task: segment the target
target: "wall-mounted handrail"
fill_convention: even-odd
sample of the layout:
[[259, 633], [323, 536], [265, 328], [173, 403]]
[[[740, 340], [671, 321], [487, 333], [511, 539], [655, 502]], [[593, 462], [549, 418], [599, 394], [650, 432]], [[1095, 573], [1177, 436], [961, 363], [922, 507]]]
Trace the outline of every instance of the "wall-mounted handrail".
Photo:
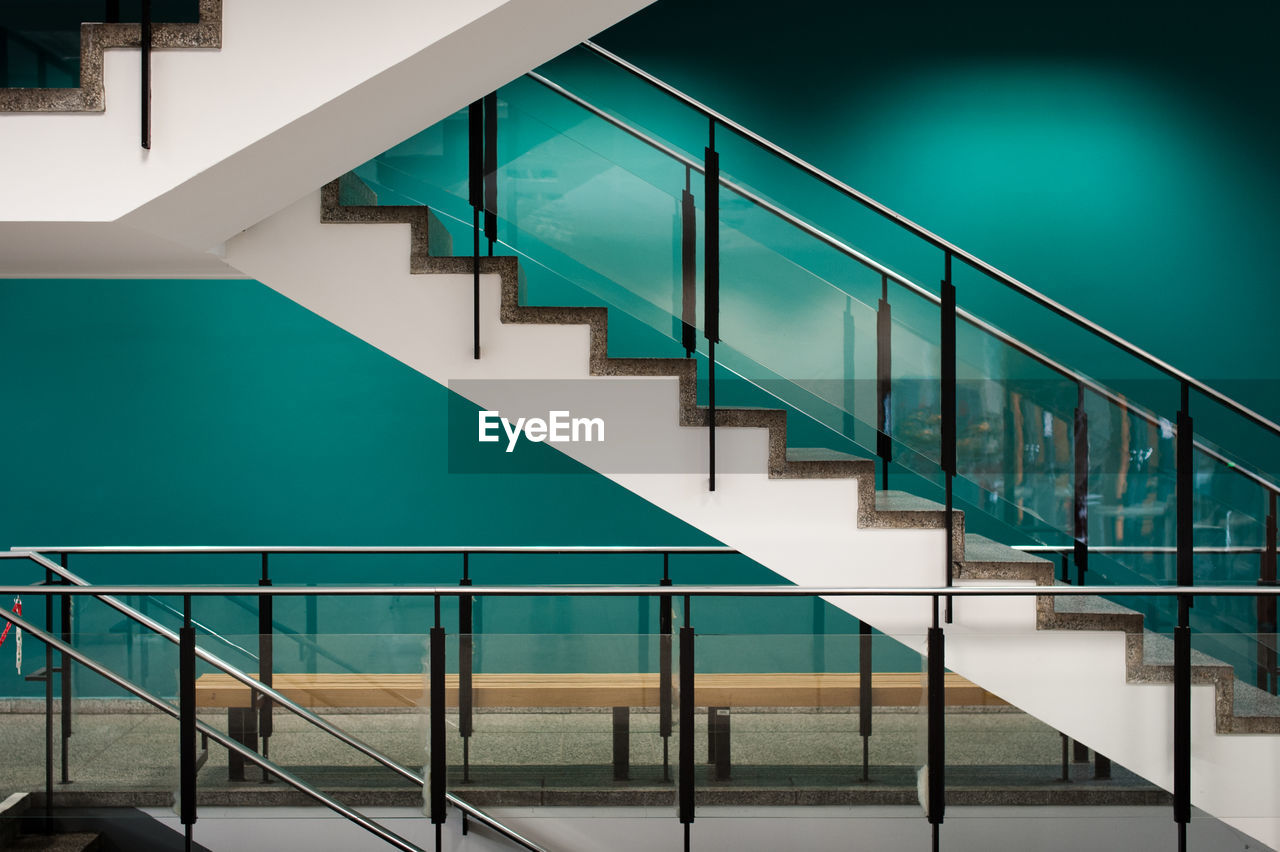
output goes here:
[[[805, 221], [728, 178], [720, 176], [720, 185], [752, 204], [780, 219], [872, 271], [936, 305], [941, 305], [941, 297], [919, 284], [892, 270], [836, 237]], [[1167, 420], [1126, 399], [1111, 389], [980, 318], [957, 305], [956, 316], [975, 328], [993, 337], [1062, 376], [1082, 385], [1112, 404], [1137, 415], [1155, 426]], [[701, 164], [536, 72], [528, 72], [527, 77], [658, 151], [697, 172], [704, 172]], [[1196, 449], [1218, 462], [1224, 464], [1270, 492], [1280, 494], [1280, 485], [1226, 457], [1213, 448], [1193, 438]], [[706, 113], [707, 108], [690, 99], [690, 105]]]
[[584, 47], [709, 118], [723, 125], [759, 147], [782, 159], [863, 206], [1063, 318], [1204, 395], [1280, 437], [1280, 425], [1162, 360], [1145, 350], [958, 247], [792, 153], [773, 143], [588, 39], [582, 43]]
[[[425, 852], [423, 849], [309, 785], [286, 770], [209, 725], [197, 719], [195, 724], [198, 731], [219, 744], [255, 764], [305, 795], [404, 852]], [[68, 644], [31, 624], [20, 616], [5, 611], [3, 618], [63, 655], [72, 659], [117, 686], [175, 719], [180, 718], [180, 711], [170, 703], [135, 685]], [[50, 590], [48, 594], [58, 594], [59, 590]]]

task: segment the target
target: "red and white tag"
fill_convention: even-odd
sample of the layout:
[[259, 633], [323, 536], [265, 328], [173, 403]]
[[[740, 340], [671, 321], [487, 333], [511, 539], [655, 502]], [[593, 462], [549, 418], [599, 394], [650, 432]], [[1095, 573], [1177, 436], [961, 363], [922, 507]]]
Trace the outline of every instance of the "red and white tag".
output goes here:
[[[22, 629], [17, 628], [15, 638], [15, 665], [20, 676], [22, 669]], [[0, 632], [0, 647], [8, 637], [10, 631], [14, 626], [12, 622], [7, 622], [2, 632]], [[13, 613], [20, 616], [22, 613], [22, 603], [20, 597], [14, 597]]]

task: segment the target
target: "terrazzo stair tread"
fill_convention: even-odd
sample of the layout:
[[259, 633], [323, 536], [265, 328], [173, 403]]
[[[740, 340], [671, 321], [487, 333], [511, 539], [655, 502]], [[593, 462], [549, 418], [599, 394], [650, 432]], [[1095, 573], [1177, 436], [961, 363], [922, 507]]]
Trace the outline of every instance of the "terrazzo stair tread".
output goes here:
[[877, 491], [875, 498], [876, 512], [931, 512], [942, 513], [945, 509], [944, 505], [906, 492], [891, 490], [887, 491]]
[[[1172, 667], [1174, 663], [1174, 642], [1170, 635], [1144, 630], [1142, 637], [1143, 664], [1149, 666]], [[1228, 664], [1193, 648], [1191, 652], [1191, 662], [1193, 667], [1219, 668], [1223, 667], [1230, 668]]]
[[1238, 718], [1258, 718], [1275, 719], [1280, 718], [1280, 696], [1273, 695], [1251, 684], [1237, 679], [1234, 685], [1233, 696], [1233, 713]]
[[[1137, 611], [1100, 596], [1092, 595], [1080, 595], [1060, 596], [1055, 598], [1055, 609], [1057, 613], [1123, 615], [1136, 616], [1140, 615]], [[1065, 586], [1070, 585], [1056, 580], [1054, 585]]]
[[787, 447], [786, 458], [788, 463], [797, 462], [864, 462], [869, 460], [868, 458], [825, 448], [807, 448]]
[[967, 532], [964, 542], [964, 563], [1021, 563], [1031, 566], [1052, 566], [1049, 561], [1033, 554], [1010, 547], [983, 536]]
[[[104, 79], [104, 50], [115, 48], [141, 48], [141, 25], [136, 23], [88, 23], [81, 24], [79, 35], [80, 47], [80, 85], [76, 87], [50, 88], [22, 87], [0, 88], [0, 112], [102, 112], [106, 109]], [[154, 22], [152, 32], [152, 46], [157, 49], [178, 48], [220, 49], [222, 45], [222, 0], [198, 0], [199, 17], [196, 23]]]

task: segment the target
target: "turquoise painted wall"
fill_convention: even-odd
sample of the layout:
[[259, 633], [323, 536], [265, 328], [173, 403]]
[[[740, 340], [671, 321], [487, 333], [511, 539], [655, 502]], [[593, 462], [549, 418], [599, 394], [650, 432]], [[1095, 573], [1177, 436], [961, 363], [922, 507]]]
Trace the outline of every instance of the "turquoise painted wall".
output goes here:
[[[522, 443], [509, 476], [449, 473], [445, 436], [449, 391], [255, 281], [0, 280], [0, 387], [8, 404], [0, 425], [7, 483], [0, 491], [0, 545], [330, 544], [335, 545], [573, 544], [704, 545], [715, 541], [608, 481], [570, 464], [548, 447]], [[647, 598], [584, 601], [496, 599], [480, 603], [477, 631], [543, 636], [517, 643], [492, 638], [480, 666], [615, 669], [656, 664], [649, 641], [579, 639], [564, 643], [546, 633], [627, 634], [656, 631], [657, 602]], [[282, 600], [277, 605], [279, 670], [365, 668], [413, 671], [421, 666], [421, 637], [430, 625], [431, 605], [426, 599], [391, 598]], [[856, 622], [808, 600], [699, 602], [694, 617], [700, 632], [804, 634], [758, 665], [789, 668], [847, 657], [854, 645], [810, 641], [809, 632], [856, 633]], [[279, 584], [457, 584], [461, 560], [445, 556], [329, 557], [278, 556], [272, 560], [272, 576]], [[470, 569], [476, 584], [656, 583], [663, 573], [660, 556], [511, 558], [475, 556]], [[98, 583], [257, 583], [259, 557], [72, 557], [70, 568]], [[164, 693], [173, 689], [175, 650], [163, 642], [138, 639], [123, 619], [87, 600], [76, 607], [77, 640], [95, 654]], [[744, 557], [672, 557], [676, 582], [772, 583], [777, 577]], [[251, 600], [196, 599], [195, 618], [253, 651], [257, 618]], [[13, 666], [13, 636], [0, 652], [0, 695], [40, 694], [42, 686], [21, 682]], [[5, 583], [31, 584], [43, 578], [29, 563], [4, 562]], [[133, 601], [173, 627], [180, 601]], [[317, 631], [327, 637], [317, 654], [284, 636]], [[44, 664], [39, 644], [27, 640], [25, 673]], [[208, 646], [251, 670], [254, 660], [216, 642]], [[24, 613], [43, 625], [43, 606], [28, 596]], [[82, 694], [110, 693], [86, 675]], [[455, 630], [456, 608], [445, 606], [445, 625]]]
[[1280, 5], [1237, 0], [1208, 7], [1191, 3], [1096, 2], [1070, 4], [978, 3], [855, 4], [814, 0], [781, 13], [777, 4], [720, 0], [662, 0], [598, 37], [603, 44], [971, 252], [1184, 369], [1276, 417], [1279, 339], [1272, 330], [1280, 306], [1273, 242], [1280, 225], [1280, 171], [1274, 153], [1280, 149], [1280, 56], [1272, 45], [1280, 24]]

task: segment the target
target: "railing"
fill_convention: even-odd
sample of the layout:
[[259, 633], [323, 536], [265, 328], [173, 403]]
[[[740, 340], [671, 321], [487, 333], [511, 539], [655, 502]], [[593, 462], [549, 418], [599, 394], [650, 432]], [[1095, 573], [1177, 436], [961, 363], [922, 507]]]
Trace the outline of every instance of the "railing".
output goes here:
[[[1092, 594], [1093, 590], [1074, 586], [891, 588], [760, 586], [574, 586], [562, 587], [496, 586], [317, 587], [281, 586], [138, 586], [113, 584], [94, 586], [31, 587], [0, 584], [0, 595], [91, 596], [110, 602], [112, 595], [182, 596], [186, 617], [181, 634], [180, 706], [176, 708], [119, 677], [70, 645], [15, 615], [2, 616], [58, 651], [183, 722], [182, 817], [189, 833], [195, 818], [195, 731], [199, 731], [397, 847], [409, 850], [417, 848], [311, 788], [270, 761], [195, 719], [194, 682], [197, 651], [189, 617], [192, 598], [231, 596], [267, 598], [307, 596], [369, 597], [394, 595], [434, 599], [435, 625], [429, 630], [430, 768], [427, 789], [431, 819], [437, 828], [437, 845], [448, 799], [444, 743], [445, 721], [445, 630], [440, 618], [440, 600], [453, 597], [466, 602], [485, 597], [591, 597], [644, 596], [683, 601], [685, 620], [679, 631], [679, 663], [678, 720], [682, 733], [678, 755], [678, 817], [684, 828], [686, 850], [691, 846], [691, 826], [695, 817], [693, 740], [695, 631], [692, 622], [692, 599], [707, 597], [925, 598], [931, 601], [931, 624], [927, 629], [927, 689], [928, 781], [924, 801], [936, 848], [945, 811], [946, 776], [943, 683], [946, 638], [943, 615], [946, 599], [969, 597], [996, 598], [1036, 596], [1068, 597]], [[1191, 755], [1189, 626], [1180, 625], [1173, 635], [1178, 651], [1174, 666], [1174, 766], [1173, 809], [1178, 828], [1180, 850], [1185, 848], [1190, 806]], [[1280, 589], [1230, 586], [1169, 587], [1126, 586], [1107, 589], [1111, 596], [1160, 596], [1190, 602], [1197, 596], [1251, 597], [1274, 600]], [[47, 569], [51, 565], [33, 553], [8, 553], [9, 559], [32, 559]], [[508, 831], [508, 837], [530, 849], [537, 847]], [[269, 696], [268, 686], [254, 682], [250, 687]], [[673, 671], [669, 664], [663, 667], [664, 679]], [[869, 701], [869, 688], [860, 693]], [[669, 636], [670, 619], [663, 624]]]
[[[566, 71], [559, 59], [527, 78], [663, 158], [678, 169], [684, 186], [682, 193], [672, 183], [676, 169], [659, 170], [643, 159], [624, 159], [605, 147], [614, 143], [568, 119], [558, 125], [549, 117], [540, 129], [531, 120], [517, 116], [516, 102], [524, 96], [518, 86], [507, 87], [509, 134], [534, 137], [557, 132], [579, 144], [579, 153], [631, 170], [634, 185], [664, 193], [672, 199], [679, 239], [669, 243], [649, 241], [648, 250], [660, 257], [670, 246], [676, 258], [674, 307], [669, 319], [678, 330], [671, 335], [687, 355], [695, 355], [694, 330], [699, 327], [706, 344], [695, 349], [705, 362], [709, 433], [708, 483], [715, 487], [715, 407], [726, 404], [716, 390], [717, 370], [752, 382], [766, 395], [830, 433], [827, 437], [853, 440], [831, 423], [840, 417], [853, 424], [871, 422], [875, 440], [871, 454], [880, 461], [881, 486], [888, 489], [890, 464], [895, 463], [907, 476], [913, 489], [923, 488], [944, 503], [948, 543], [956, 537], [951, 509], [962, 506], [968, 511], [968, 530], [980, 531], [1011, 544], [1030, 538], [1031, 543], [1057, 547], [1063, 538], [1069, 540], [1080, 583], [1086, 576], [1119, 582], [1138, 569], [1165, 581], [1160, 565], [1132, 564], [1133, 551], [1115, 548], [1136, 537], [1154, 546], [1141, 552], [1159, 557], [1162, 535], [1178, 544], [1168, 552], [1176, 557], [1176, 579], [1180, 585], [1192, 585], [1198, 572], [1200, 582], [1238, 578], [1237, 566], [1215, 562], [1194, 572], [1192, 563], [1197, 552], [1208, 561], [1213, 551], [1193, 550], [1196, 526], [1219, 525], [1228, 539], [1239, 538], [1235, 527], [1244, 526], [1243, 538], [1275, 542], [1277, 484], [1268, 466], [1238, 459], [1195, 431], [1191, 417], [1192, 394], [1198, 394], [1210, 403], [1205, 410], [1212, 429], [1214, 415], [1226, 415], [1228, 431], [1247, 446], [1249, 437], [1235, 434], [1246, 427], [1259, 427], [1267, 441], [1280, 434], [1280, 428], [1271, 420], [1186, 374], [887, 208], [826, 173], [599, 46], [587, 42], [583, 50], [659, 94], [664, 107], [647, 106], [634, 97], [623, 98], [624, 110], [645, 116], [637, 121], [578, 91], [598, 68], [592, 68], [569, 86], [560, 77], [574, 77], [571, 59]], [[738, 309], [745, 294], [721, 295], [719, 286], [735, 287], [752, 255], [731, 270], [720, 269], [734, 251], [720, 246], [722, 234], [730, 234], [741, 245], [746, 228], [741, 215], [732, 225], [725, 221], [724, 208], [740, 204], [786, 224], [796, 236], [839, 256], [875, 278], [875, 299], [867, 285], [865, 298], [842, 270], [828, 273], [823, 265], [804, 266], [806, 259], [779, 250], [779, 256], [817, 279], [826, 310], [845, 294], [864, 305], [875, 305], [875, 367], [876, 381], [874, 415], [868, 419], [855, 413], [847, 399], [810, 390], [791, 373], [749, 350], [746, 338], [772, 331], [745, 327], [739, 320], [741, 309], [729, 320], [721, 321], [721, 308]], [[985, 279], [995, 283], [1000, 291], [1015, 294], [1017, 306], [1048, 311], [1054, 320], [1065, 320], [1070, 332], [1083, 331], [1092, 342], [1102, 341], [1102, 354], [1060, 332], [1061, 344], [1050, 337], [1028, 342], [1025, 335], [1010, 334], [982, 308], [959, 304], [993, 302], [994, 296], [983, 289]], [[536, 218], [539, 198], [531, 192], [499, 205], [493, 181], [485, 184], [483, 211], [492, 254], [496, 225], [501, 222], [510, 233], [503, 245], [529, 262], [521, 270], [559, 259], [556, 242], [549, 250], [533, 249], [530, 232], [523, 231], [512, 210], [530, 210]], [[564, 276], [572, 284], [659, 331], [667, 320], [659, 291], [634, 290], [645, 302], [635, 309], [627, 307], [633, 296], [617, 299], [592, 285], [594, 279], [609, 276], [612, 267], [584, 260], [582, 274], [569, 270], [577, 255], [555, 269], [545, 268], [538, 272]], [[806, 204], [812, 195], [783, 185], [801, 179], [813, 182], [891, 226], [891, 233], [868, 236], [880, 258], [857, 246], [846, 210], [825, 223]], [[1004, 460], [992, 461], [972, 448], [987, 440], [981, 431], [990, 425], [974, 414], [974, 399], [981, 400], [986, 391], [961, 375], [974, 372], [973, 363], [990, 384], [999, 386], [1004, 398], [1005, 435], [992, 442], [1003, 445]], [[907, 351], [894, 358], [893, 349], [909, 344], [937, 354], [937, 376], [915, 381], [908, 389], [894, 379], [895, 366], [915, 356]], [[1170, 380], [1168, 388], [1155, 381], [1146, 389], [1118, 390], [1134, 383], [1128, 379], [1113, 384], [1096, 376], [1115, 354], [1134, 363], [1121, 365], [1122, 369], [1154, 370], [1161, 381]], [[564, 197], [578, 186], [574, 178], [558, 186], [546, 179], [557, 164], [555, 160], [520, 162], [515, 173], [539, 176], [529, 182], [548, 198]], [[1061, 395], [1055, 385], [1030, 390], [1017, 384], [1017, 358], [1049, 371], [1063, 386]], [[703, 227], [703, 317], [699, 324], [694, 311], [696, 283], [696, 229]], [[924, 335], [911, 325], [921, 303], [937, 311], [935, 331]], [[1247, 581], [1269, 585], [1277, 581], [1271, 549], [1265, 548], [1260, 571]], [[896, 249], [894, 233], [942, 255], [923, 259]], [[1037, 493], [1028, 498], [1016, 494], [1016, 481], [1029, 469], [1037, 470]], [[1276, 621], [1269, 604], [1260, 604], [1255, 623], [1259, 633], [1273, 633]], [[751, 163], [748, 148], [786, 166], [778, 180], [758, 163]], [[496, 149], [496, 130], [484, 122], [485, 177], [492, 175], [490, 152]], [[780, 297], [753, 306], [757, 313], [785, 316], [790, 306]], [[703, 174], [702, 222], [698, 222], [691, 192], [693, 172]], [[1063, 435], [1062, 422], [1067, 426], [1065, 460], [1056, 470], [1051, 461], [1052, 443]], [[1036, 437], [1034, 424], [1008, 425], [1023, 418], [1044, 416], [1045, 440]], [[1279, 675], [1270, 668], [1258, 675], [1259, 686], [1274, 690]], [[1234, 614], [1209, 612], [1203, 606], [1196, 615], [1202, 625], [1209, 617], [1229, 622]], [[918, 283], [936, 270], [942, 273], [937, 292]], [[1004, 361], [988, 364], [980, 346], [1003, 347], [996, 356]], [[616, 207], [594, 211], [598, 220], [610, 223], [616, 216]], [[912, 413], [908, 390], [920, 401], [918, 423], [909, 423]], [[1128, 493], [1140, 476], [1146, 479], [1149, 494]], [[775, 278], [768, 282], [776, 291], [789, 291], [788, 282]], [[672, 115], [663, 111], [668, 100], [689, 115]], [[573, 234], [572, 223], [538, 222], [539, 226], [551, 224]], [[1186, 606], [1178, 607], [1177, 623], [1191, 619]], [[1056, 480], [1061, 476], [1069, 484], [1061, 501], [1055, 492], [1063, 490]], [[943, 566], [949, 578], [955, 567], [948, 555]], [[978, 357], [962, 348], [974, 349], [974, 333], [978, 335]], [[933, 482], [932, 464], [941, 472], [941, 483]], [[476, 205], [473, 182], [473, 205], [478, 223], [481, 207]], [[966, 408], [964, 418], [958, 422], [957, 407]], [[1176, 407], [1164, 399], [1176, 392]], [[619, 279], [621, 288], [634, 287], [632, 282]], [[643, 319], [657, 306], [656, 319]], [[977, 515], [974, 508], [990, 515], [988, 521]], [[1104, 488], [1116, 491], [1100, 501]], [[610, 225], [615, 236], [626, 227]], [[796, 284], [797, 302], [806, 299]], [[1012, 412], [1022, 404], [1035, 410]], [[891, 281], [900, 295], [891, 299]], [[1195, 470], [1200, 469], [1203, 483], [1197, 484]], [[378, 162], [394, 172], [393, 162]], [[578, 174], [582, 169], [565, 168], [566, 173]], [[716, 127], [720, 129], [720, 145], [716, 144]], [[643, 274], [654, 278], [654, 269]], [[549, 163], [553, 168], [534, 168]], [[846, 356], [851, 343], [845, 340]]]

